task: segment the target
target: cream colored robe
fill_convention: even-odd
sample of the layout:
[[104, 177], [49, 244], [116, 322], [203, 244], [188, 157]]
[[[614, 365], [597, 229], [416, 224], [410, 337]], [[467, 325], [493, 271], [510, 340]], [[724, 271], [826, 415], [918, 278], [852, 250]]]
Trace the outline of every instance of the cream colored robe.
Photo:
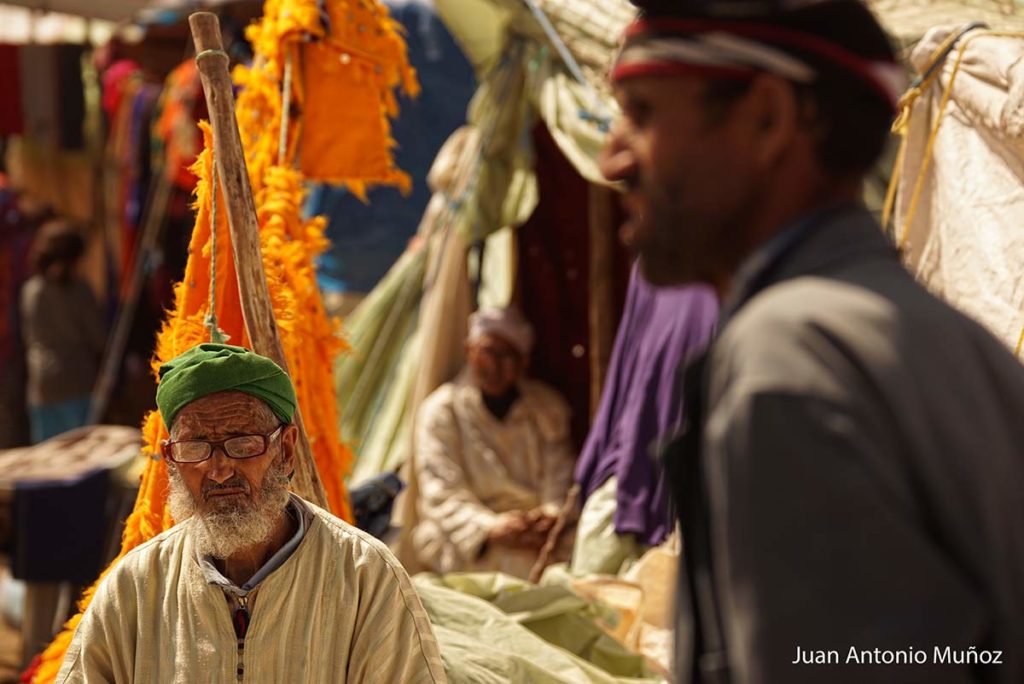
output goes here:
[[292, 555], [257, 587], [251, 605], [251, 622], [240, 653], [232, 624], [232, 611], [221, 589], [206, 582], [193, 552], [187, 524], [178, 525], [130, 552], [104, 579], [75, 634], [57, 682], [318, 682], [380, 683], [447, 682], [438, 648], [427, 616], [403, 568], [382, 543], [305, 501], [311, 514], [310, 527]]
[[504, 513], [543, 507], [553, 514], [560, 510], [571, 482], [574, 459], [569, 430], [570, 409], [558, 392], [540, 382], [525, 380], [518, 385], [521, 395], [503, 420], [499, 420], [485, 407], [479, 390], [463, 375], [457, 381], [443, 385], [428, 397], [421, 406], [416, 425], [416, 474], [419, 486], [418, 509], [419, 522], [413, 532], [413, 541], [422, 562], [437, 572], [468, 571], [498, 571], [526, 578], [538, 553], [502, 547], [483, 548], [490, 529], [502, 521]]

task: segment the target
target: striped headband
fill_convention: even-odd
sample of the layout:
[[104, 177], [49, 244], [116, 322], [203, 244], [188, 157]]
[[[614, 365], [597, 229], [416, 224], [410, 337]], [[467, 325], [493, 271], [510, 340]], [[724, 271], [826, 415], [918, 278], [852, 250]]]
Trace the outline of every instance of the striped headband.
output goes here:
[[653, 75], [702, 75], [721, 78], [748, 78], [759, 71], [772, 73], [797, 83], [812, 83], [817, 75], [816, 70], [792, 50], [829, 62], [844, 69], [870, 87], [895, 110], [906, 85], [905, 71], [894, 61], [868, 59], [823, 38], [799, 31], [764, 24], [727, 21], [676, 19], [638, 19], [626, 29], [624, 43], [610, 74], [612, 82], [638, 76]]

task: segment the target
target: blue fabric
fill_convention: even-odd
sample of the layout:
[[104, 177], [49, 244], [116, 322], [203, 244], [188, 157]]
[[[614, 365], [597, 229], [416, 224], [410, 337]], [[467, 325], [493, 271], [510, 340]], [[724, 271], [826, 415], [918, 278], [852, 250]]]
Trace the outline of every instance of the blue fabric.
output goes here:
[[396, 473], [388, 472], [370, 479], [361, 485], [351, 490], [350, 495], [351, 504], [358, 528], [369, 533], [378, 539], [382, 539], [390, 528], [395, 497], [404, 489], [405, 484]]
[[393, 123], [392, 136], [397, 141], [396, 160], [398, 166], [413, 178], [412, 194], [405, 196], [395, 188], [381, 187], [370, 190], [368, 206], [343, 189], [324, 185], [313, 186], [305, 207], [307, 215], [326, 215], [329, 221], [327, 232], [331, 245], [318, 261], [318, 277], [321, 288], [332, 291], [365, 293], [370, 291], [399, 257], [416, 230], [431, 195], [425, 178], [439, 149], [450, 134], [465, 122], [468, 104], [476, 86], [473, 70], [459, 48], [429, 5], [422, 2], [400, 2], [393, 0], [387, 3], [393, 17], [405, 28], [410, 62], [416, 71], [423, 90], [416, 100], [402, 99], [400, 115]]
[[73, 429], [84, 426], [88, 418], [90, 406], [90, 396], [83, 397], [52, 404], [35, 406], [29, 406], [31, 429], [31, 441], [35, 444]]
[[13, 506], [13, 532], [12, 573], [15, 578], [35, 582], [69, 582], [84, 584], [94, 581], [102, 568], [108, 531], [107, 503], [110, 491], [110, 475], [108, 469], [96, 469], [70, 481], [17, 482], [15, 486]]

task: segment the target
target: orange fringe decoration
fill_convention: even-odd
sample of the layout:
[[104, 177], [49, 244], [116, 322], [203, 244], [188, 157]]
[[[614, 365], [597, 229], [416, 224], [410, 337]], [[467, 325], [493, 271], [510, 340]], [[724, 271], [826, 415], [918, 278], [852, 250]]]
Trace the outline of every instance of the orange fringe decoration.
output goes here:
[[294, 158], [300, 136], [302, 145], [298, 152], [301, 170], [309, 180], [343, 185], [365, 201], [369, 184], [390, 184], [408, 192], [411, 186], [410, 177], [395, 167], [391, 153], [395, 143], [391, 137], [389, 119], [399, 112], [394, 90], [399, 87], [412, 98], [420, 92], [414, 69], [408, 63], [401, 25], [391, 18], [384, 5], [360, 0], [335, 0], [326, 4], [328, 32], [325, 28], [316, 0], [266, 0], [262, 19], [245, 32], [259, 57], [252, 68], [237, 66], [234, 72], [234, 81], [245, 88], [239, 96], [239, 111], [247, 111], [247, 118], [239, 118], [240, 132], [253, 182], [266, 176], [265, 169], [277, 163], [280, 140], [266, 131], [278, 131], [278, 126], [268, 127], [267, 122], [280, 122], [282, 114], [280, 90], [289, 61], [292, 69], [292, 95], [302, 113], [302, 130], [293, 127], [289, 132], [287, 158]]
[[[257, 53], [254, 68], [237, 67], [233, 78], [242, 89], [235, 107], [259, 219], [261, 248], [274, 313], [316, 464], [332, 513], [351, 522], [352, 516], [344, 481], [352, 466], [352, 452], [339, 439], [332, 370], [335, 355], [347, 348], [339, 333], [339, 322], [327, 318], [316, 284], [313, 259], [327, 247], [323, 217], [302, 221], [303, 174], [278, 162], [279, 131], [282, 119], [281, 88], [287, 51], [297, 56], [305, 34], [324, 39], [315, 0], [266, 0], [264, 18], [247, 31]], [[374, 77], [366, 80], [365, 69], [344, 75], [354, 88], [340, 90], [334, 107], [350, 110], [366, 107], [359, 115], [369, 128], [315, 130], [326, 123], [306, 119], [304, 137], [331, 137], [333, 150], [349, 150], [340, 167], [348, 175], [331, 177], [364, 198], [368, 183], [389, 183], [408, 188], [408, 177], [393, 166], [387, 117], [398, 113], [392, 89], [400, 83], [408, 94], [419, 90], [413, 71], [406, 61], [405, 46], [386, 10], [375, 2], [332, 0], [327, 7], [338, 36], [364, 32], [350, 24], [354, 12], [373, 17], [372, 36], [378, 69], [370, 62]], [[184, 280], [175, 288], [175, 305], [158, 338], [152, 369], [210, 337], [205, 322], [210, 302], [212, 130], [202, 122], [204, 149], [190, 170], [198, 177], [195, 206], [197, 213]], [[79, 610], [40, 657], [30, 680], [36, 684], [54, 682], [75, 630], [100, 581], [125, 554], [175, 524], [165, 504], [168, 483], [165, 463], [153, 458], [144, 470], [136, 505], [126, 522], [120, 554], [80, 599]], [[235, 345], [250, 346], [243, 324], [224, 200], [218, 195], [215, 311], [218, 325]], [[168, 432], [156, 410], [148, 415], [143, 426], [144, 452], [154, 456]], [[285, 161], [295, 158], [299, 124], [289, 126]], [[303, 70], [293, 63], [293, 96], [301, 99]], [[339, 87], [340, 80], [332, 76], [328, 82], [307, 84], [306, 92]], [[347, 98], [370, 83], [375, 89], [376, 99]], [[334, 34], [326, 41], [336, 50], [339, 43]]]

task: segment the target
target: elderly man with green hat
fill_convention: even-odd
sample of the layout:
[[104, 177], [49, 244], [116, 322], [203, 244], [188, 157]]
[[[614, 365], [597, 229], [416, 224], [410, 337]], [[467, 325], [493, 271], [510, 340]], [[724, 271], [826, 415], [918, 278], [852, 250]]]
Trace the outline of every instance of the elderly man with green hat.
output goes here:
[[240, 347], [212, 343], [199, 345], [161, 366], [157, 405], [171, 437], [161, 445], [169, 476], [169, 507], [177, 525], [127, 554], [101, 583], [76, 632], [57, 681], [62, 682], [254, 681], [283, 682], [446, 682], [436, 641], [424, 610], [403, 568], [383, 544], [287, 490], [296, 458], [295, 393], [288, 375], [273, 361]]

